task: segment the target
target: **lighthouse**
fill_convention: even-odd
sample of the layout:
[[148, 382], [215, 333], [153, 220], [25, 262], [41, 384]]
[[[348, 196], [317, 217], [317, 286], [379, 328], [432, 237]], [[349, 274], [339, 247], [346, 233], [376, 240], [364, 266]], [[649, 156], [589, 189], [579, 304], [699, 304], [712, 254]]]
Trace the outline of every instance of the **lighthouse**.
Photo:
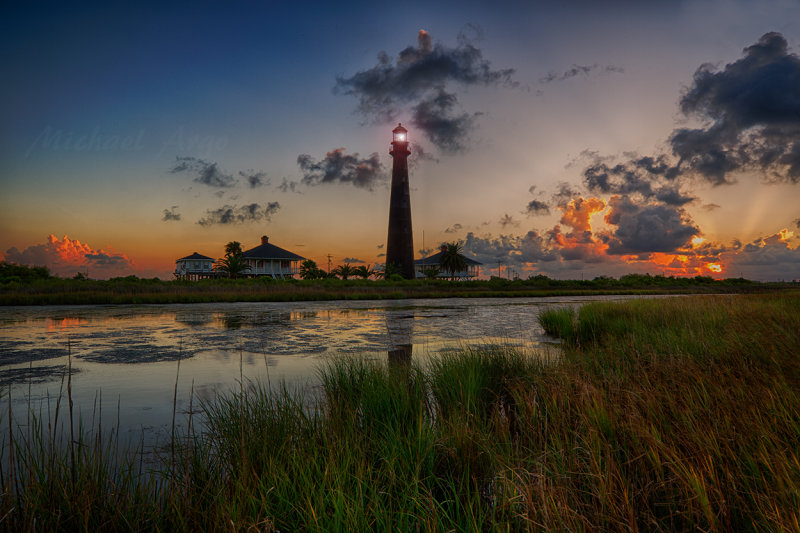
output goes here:
[[407, 158], [410, 153], [408, 146], [407, 130], [399, 123], [393, 132], [392, 148], [389, 152], [393, 159], [388, 232], [386, 251], [386, 265], [387, 271], [394, 271], [407, 279], [414, 279], [415, 275], [414, 267], [412, 225], [409, 187], [408, 164]]

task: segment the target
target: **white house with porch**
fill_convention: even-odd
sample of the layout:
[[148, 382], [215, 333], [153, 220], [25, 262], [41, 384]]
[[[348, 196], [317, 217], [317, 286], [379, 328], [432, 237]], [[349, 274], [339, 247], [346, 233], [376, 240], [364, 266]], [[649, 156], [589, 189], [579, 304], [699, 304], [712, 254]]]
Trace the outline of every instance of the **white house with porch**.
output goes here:
[[298, 262], [305, 260], [305, 258], [270, 243], [267, 236], [261, 236], [261, 245], [243, 252], [242, 256], [249, 268], [243, 275], [254, 277], [265, 276], [269, 276], [275, 279], [293, 278], [299, 271]]
[[214, 259], [195, 252], [193, 254], [176, 260], [176, 269], [174, 273], [177, 279], [197, 280], [216, 276], [216, 272], [213, 271], [213, 267]]

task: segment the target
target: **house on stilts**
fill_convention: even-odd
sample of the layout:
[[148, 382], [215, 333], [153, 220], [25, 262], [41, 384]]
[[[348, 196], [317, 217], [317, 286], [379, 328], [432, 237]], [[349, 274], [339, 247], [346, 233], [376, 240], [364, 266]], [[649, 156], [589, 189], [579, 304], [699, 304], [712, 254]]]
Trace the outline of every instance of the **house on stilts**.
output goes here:
[[270, 243], [267, 236], [262, 236], [260, 245], [243, 252], [242, 257], [250, 268], [244, 272], [244, 276], [255, 277], [267, 276], [277, 279], [282, 279], [293, 278], [299, 271], [298, 263], [306, 258]]
[[193, 254], [176, 260], [176, 269], [174, 273], [177, 279], [196, 280], [204, 279], [218, 276], [217, 272], [213, 270], [214, 259], [195, 252]]
[[[249, 268], [241, 274], [246, 277], [270, 277], [274, 279], [290, 279], [299, 273], [298, 263], [306, 258], [270, 243], [267, 236], [262, 236], [260, 245], [243, 252], [241, 256]], [[176, 260], [176, 268], [174, 275], [179, 279], [196, 280], [224, 276], [222, 272], [213, 269], [214, 259], [195, 252], [193, 254]]]

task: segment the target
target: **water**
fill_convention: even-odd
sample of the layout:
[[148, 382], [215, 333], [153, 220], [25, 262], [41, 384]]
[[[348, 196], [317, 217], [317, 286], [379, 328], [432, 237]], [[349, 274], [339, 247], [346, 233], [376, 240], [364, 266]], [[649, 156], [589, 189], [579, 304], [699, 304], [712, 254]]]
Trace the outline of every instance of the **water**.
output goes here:
[[602, 296], [516, 299], [440, 299], [348, 302], [243, 303], [107, 306], [0, 307], [0, 381], [3, 403], [0, 434], [8, 432], [8, 405], [16, 425], [24, 426], [29, 408], [51, 414], [61, 390], [66, 390], [65, 370], [71, 357], [73, 402], [85, 423], [102, 415], [103, 426], [119, 426], [122, 434], [135, 441], [146, 435], [147, 441], [162, 439], [171, 429], [174, 396], [177, 377], [178, 429], [184, 424], [191, 397], [195, 407], [200, 399], [212, 399], [216, 393], [239, 389], [239, 381], [258, 380], [274, 385], [285, 381], [289, 386], [313, 388], [317, 380], [316, 371], [326, 358], [355, 353], [376, 358], [398, 357], [422, 360], [453, 348], [498, 344], [511, 345], [535, 352], [553, 344], [536, 321], [540, 310], [553, 306], [576, 305], [587, 301], [631, 298]]

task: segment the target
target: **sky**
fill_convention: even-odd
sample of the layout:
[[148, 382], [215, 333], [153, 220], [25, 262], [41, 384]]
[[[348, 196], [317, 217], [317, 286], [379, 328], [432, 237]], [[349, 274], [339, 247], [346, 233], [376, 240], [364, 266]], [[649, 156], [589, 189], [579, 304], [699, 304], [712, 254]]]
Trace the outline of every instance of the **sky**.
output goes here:
[[435, 252], [443, 242], [461, 241], [466, 255], [483, 263], [483, 277], [545, 275], [564, 280], [636, 273], [780, 280], [800, 279], [800, 2], [794, 0], [609, 1], [275, 2], [80, 4], [9, 0], [0, 5], [0, 113], [0, 255], [6, 261], [47, 266], [57, 275], [172, 277], [176, 259], [198, 252], [217, 259], [228, 241], [240, 241], [245, 250], [260, 244], [260, 237], [322, 265], [383, 263], [388, 223], [391, 130], [400, 122], [409, 130], [411, 200], [416, 258]]

